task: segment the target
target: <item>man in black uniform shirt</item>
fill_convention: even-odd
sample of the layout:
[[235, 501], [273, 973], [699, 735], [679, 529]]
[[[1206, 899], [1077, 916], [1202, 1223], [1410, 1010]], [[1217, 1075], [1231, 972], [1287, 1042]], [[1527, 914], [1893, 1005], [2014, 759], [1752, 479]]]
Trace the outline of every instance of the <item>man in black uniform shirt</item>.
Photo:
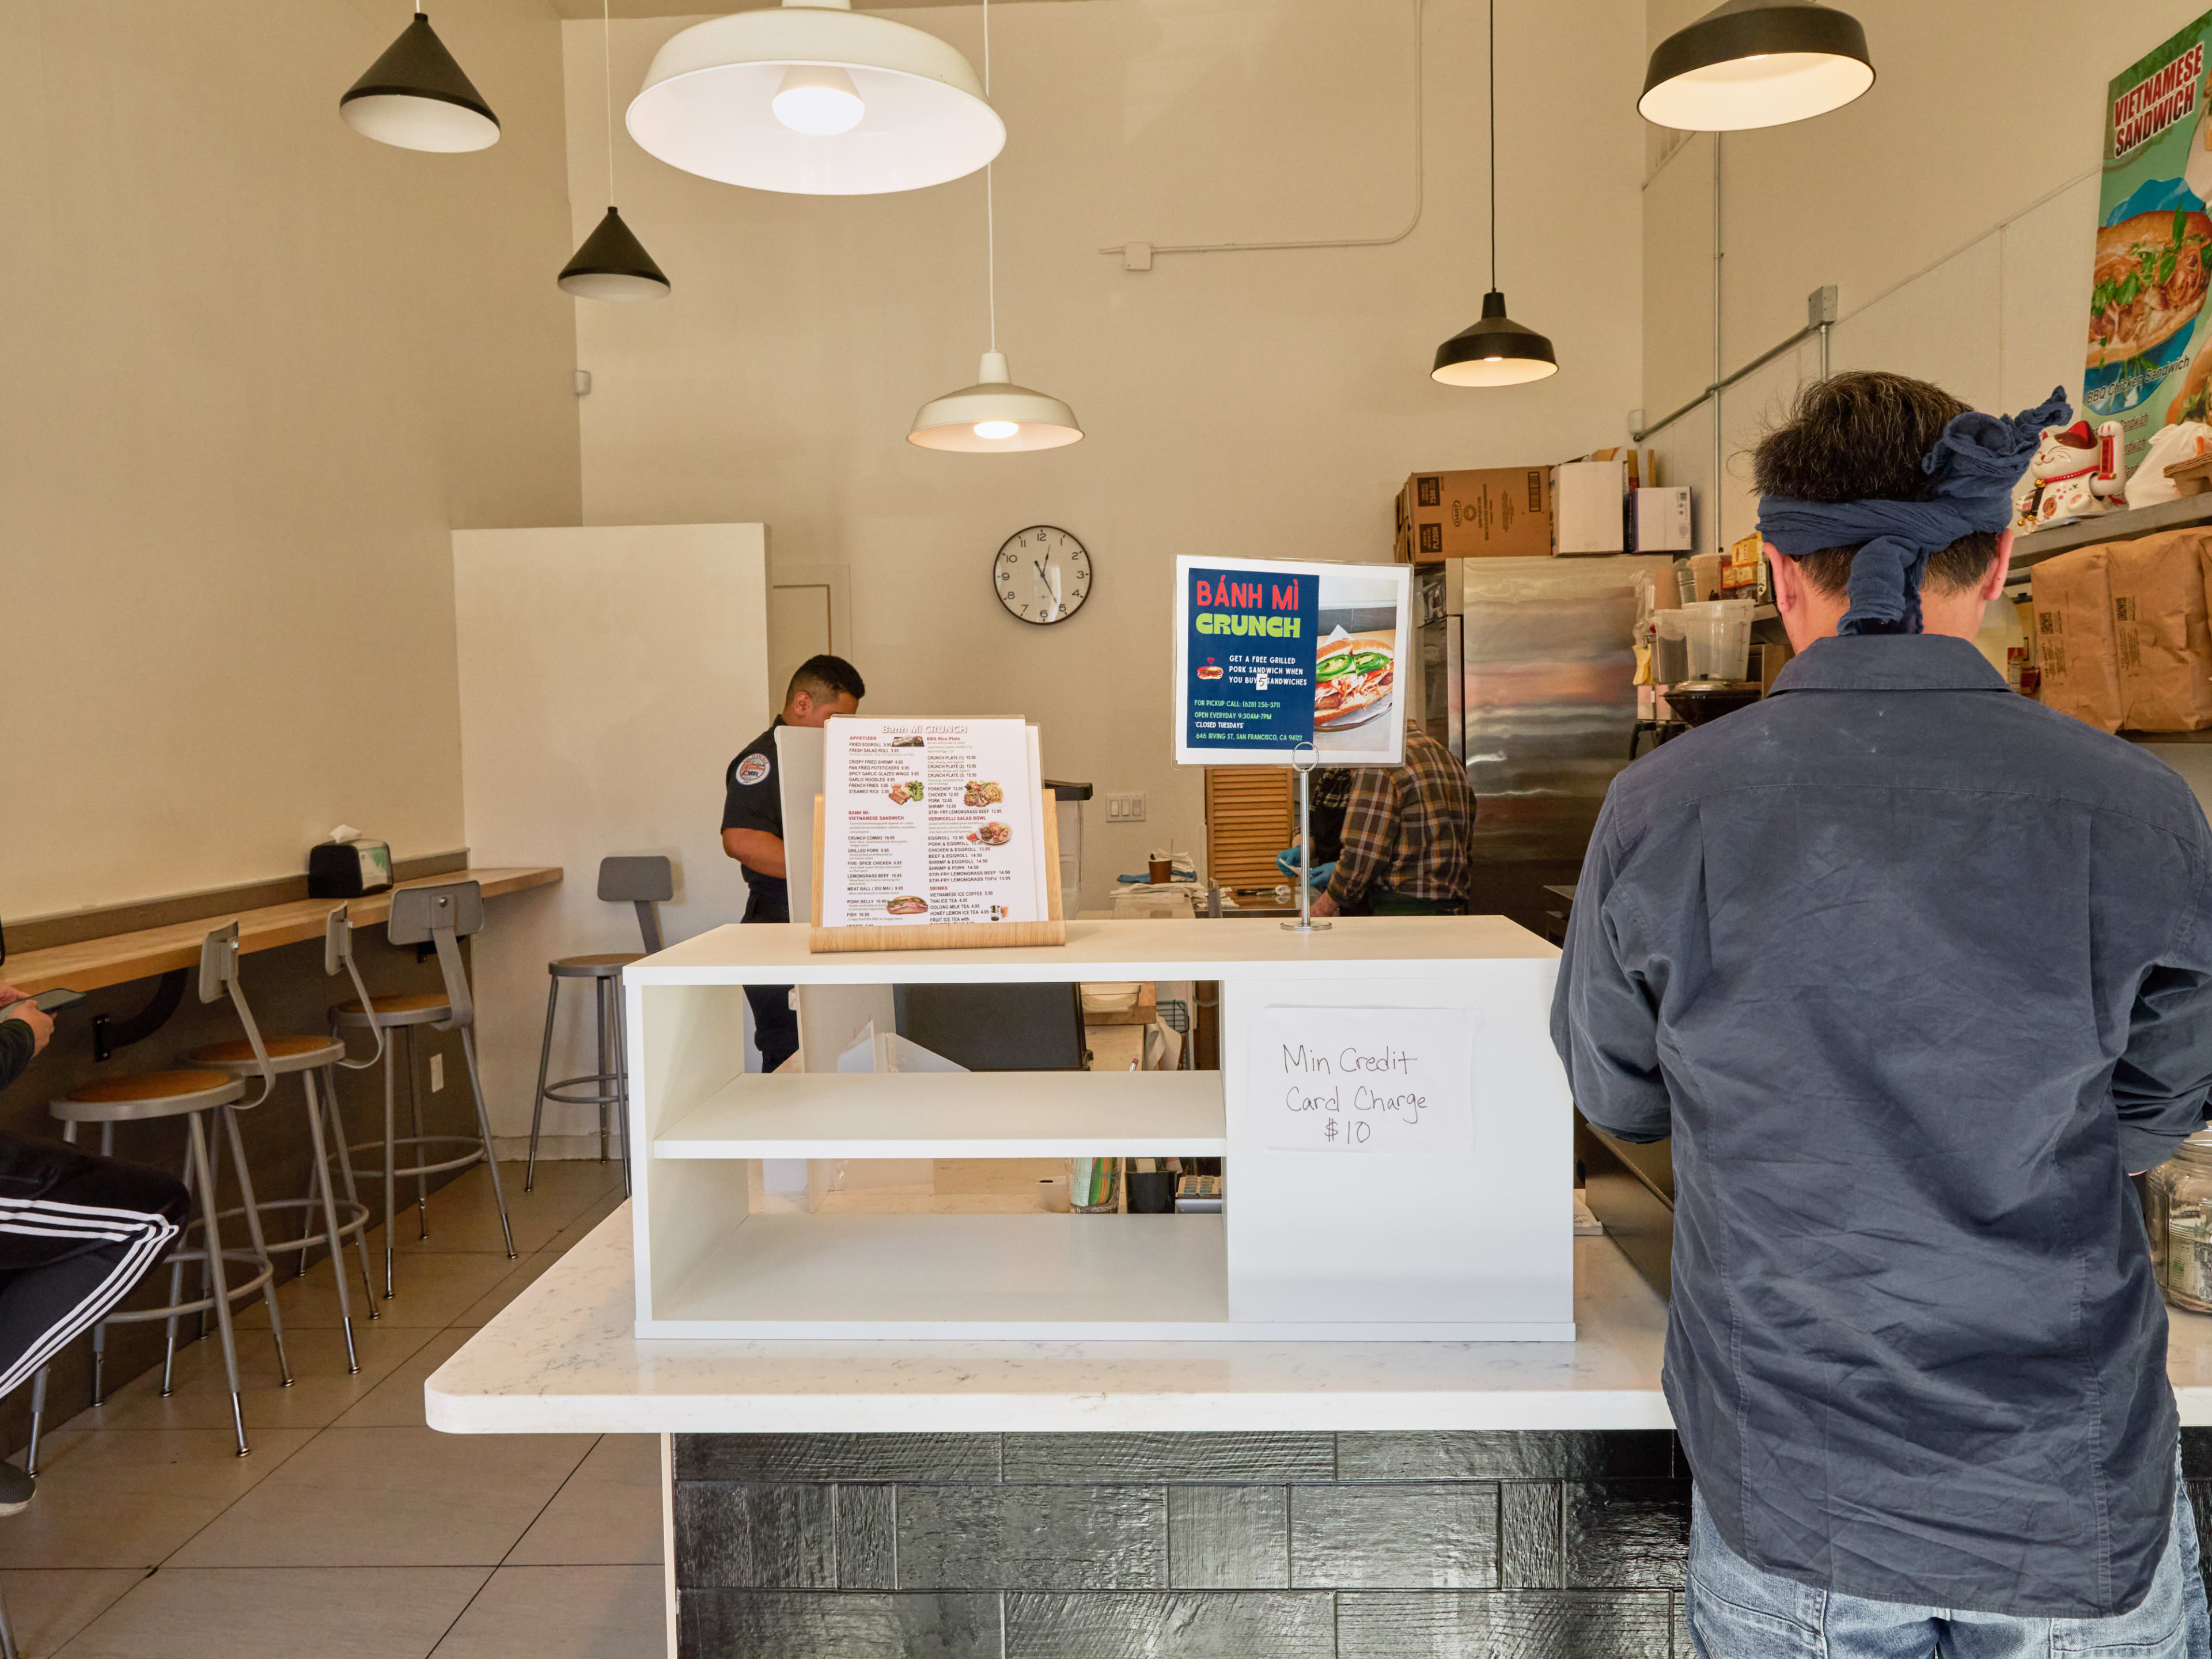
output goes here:
[[[819, 726], [834, 716], [855, 714], [866, 687], [856, 668], [838, 656], [824, 654], [811, 658], [796, 671], [790, 682], [782, 711], [769, 728], [732, 760], [727, 773], [722, 841], [726, 854], [741, 863], [750, 890], [744, 922], [787, 922], [789, 919], [781, 789], [776, 775], [775, 726]], [[797, 1019], [789, 1005], [789, 987], [747, 987], [763, 1071], [773, 1071], [797, 1049]]]

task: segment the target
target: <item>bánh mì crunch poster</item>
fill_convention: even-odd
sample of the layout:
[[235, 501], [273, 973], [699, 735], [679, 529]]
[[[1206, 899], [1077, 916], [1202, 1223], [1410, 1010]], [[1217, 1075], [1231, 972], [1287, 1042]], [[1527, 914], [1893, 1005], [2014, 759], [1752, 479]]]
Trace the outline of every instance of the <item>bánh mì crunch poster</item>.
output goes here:
[[1316, 763], [1325, 766], [1398, 765], [1403, 759], [1403, 728], [1415, 666], [1410, 659], [1410, 567], [1182, 557], [1176, 562], [1175, 723], [1177, 762], [1185, 764], [1267, 764], [1288, 763], [1303, 744], [1312, 744]]
[[2212, 15], [2208, 12], [2112, 79], [2105, 113], [2105, 148], [2084, 383], [2085, 412], [2093, 422], [2120, 421], [2127, 463], [2136, 465], [2157, 429], [2183, 419], [2205, 419], [2212, 372], [2212, 313], [2205, 306], [2212, 252], [2212, 131], [2206, 74]]

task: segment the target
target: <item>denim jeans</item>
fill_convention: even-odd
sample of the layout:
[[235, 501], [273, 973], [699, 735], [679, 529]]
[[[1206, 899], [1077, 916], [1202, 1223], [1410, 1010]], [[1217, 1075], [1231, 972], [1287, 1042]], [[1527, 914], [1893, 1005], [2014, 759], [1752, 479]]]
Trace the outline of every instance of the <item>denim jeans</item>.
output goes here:
[[2144, 1601], [2128, 1613], [2106, 1619], [2021, 1618], [1883, 1601], [1824, 1591], [1762, 1571], [1736, 1555], [1713, 1525], [1700, 1497], [1694, 1493], [1686, 1601], [1692, 1647], [1699, 1659], [2050, 1659], [2051, 1656], [2110, 1656], [2112, 1659], [2212, 1659], [2212, 1639], [2191, 1507], [2185, 1486], [2177, 1480], [2175, 1510], [2166, 1547]]

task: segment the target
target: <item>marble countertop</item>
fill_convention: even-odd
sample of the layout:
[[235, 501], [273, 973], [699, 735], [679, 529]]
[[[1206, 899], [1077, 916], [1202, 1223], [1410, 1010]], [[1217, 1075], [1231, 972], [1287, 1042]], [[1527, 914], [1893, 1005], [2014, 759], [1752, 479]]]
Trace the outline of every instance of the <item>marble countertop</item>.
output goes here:
[[427, 1381], [429, 1425], [462, 1433], [963, 1431], [1667, 1428], [1672, 1423], [1657, 1384], [1666, 1308], [1606, 1238], [1577, 1239], [1577, 1343], [1148, 1342], [640, 1340], [632, 1334], [635, 1304], [629, 1208], [625, 1205], [515, 1299]]
[[[429, 1426], [456, 1433], [981, 1431], [1279, 1430], [1294, 1431], [1637, 1429], [1672, 1426], [1659, 1382], [1666, 1307], [1607, 1238], [1575, 1240], [1577, 1343], [1271, 1343], [642, 1340], [635, 1336], [630, 1211], [623, 1206], [498, 1315], [427, 1381]], [[2172, 1311], [2168, 1367], [2185, 1425], [2212, 1425], [2212, 1316]]]

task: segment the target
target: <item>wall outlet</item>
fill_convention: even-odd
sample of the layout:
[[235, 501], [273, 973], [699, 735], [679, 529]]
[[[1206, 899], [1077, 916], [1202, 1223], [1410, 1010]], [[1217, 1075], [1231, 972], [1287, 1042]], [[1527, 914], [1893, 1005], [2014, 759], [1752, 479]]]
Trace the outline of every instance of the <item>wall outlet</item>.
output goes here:
[[1109, 822], [1139, 823], [1145, 821], [1146, 796], [1142, 793], [1109, 794], [1107, 799], [1107, 817]]
[[433, 1054], [429, 1059], [429, 1069], [430, 1089], [433, 1093], [441, 1091], [444, 1086], [444, 1057], [442, 1054]]

